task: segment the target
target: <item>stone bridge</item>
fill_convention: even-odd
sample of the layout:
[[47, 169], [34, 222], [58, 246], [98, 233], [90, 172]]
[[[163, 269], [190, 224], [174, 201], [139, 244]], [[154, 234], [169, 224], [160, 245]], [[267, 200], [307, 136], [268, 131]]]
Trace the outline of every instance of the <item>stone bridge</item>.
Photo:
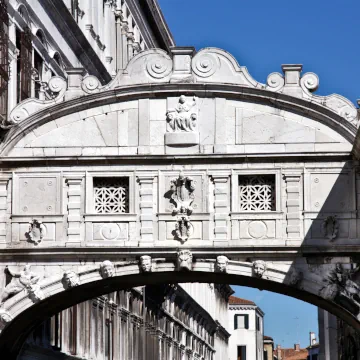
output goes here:
[[187, 282], [229, 283], [256, 287], [293, 296], [326, 309], [360, 330], [359, 213], [360, 176], [357, 169], [359, 111], [350, 101], [339, 95], [319, 96], [314, 94], [320, 81], [314, 73], [302, 73], [302, 65], [282, 65], [283, 74], [271, 73], [266, 84], [259, 83], [225, 51], [209, 47], [196, 53], [193, 48], [173, 48], [171, 54], [155, 49], [141, 52], [107, 85], [92, 76], [83, 77], [83, 69], [69, 69], [66, 80], [55, 76], [48, 84], [54, 96], [46, 100], [28, 99], [18, 105], [2, 125], [0, 192], [0, 268], [1, 320], [0, 353], [8, 360], [15, 359], [29, 332], [46, 318], [74, 304], [119, 289], [148, 284]]

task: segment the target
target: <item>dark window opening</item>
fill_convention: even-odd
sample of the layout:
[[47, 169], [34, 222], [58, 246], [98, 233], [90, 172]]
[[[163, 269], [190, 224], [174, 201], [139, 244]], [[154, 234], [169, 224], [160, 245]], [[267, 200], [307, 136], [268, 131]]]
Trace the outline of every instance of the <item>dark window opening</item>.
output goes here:
[[246, 360], [246, 346], [238, 346], [237, 349], [237, 360]]

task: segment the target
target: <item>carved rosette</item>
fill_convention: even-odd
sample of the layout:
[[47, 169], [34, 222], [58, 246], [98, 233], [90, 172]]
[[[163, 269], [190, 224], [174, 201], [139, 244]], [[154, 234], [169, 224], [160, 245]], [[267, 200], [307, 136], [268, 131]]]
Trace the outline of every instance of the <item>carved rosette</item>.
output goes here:
[[327, 216], [323, 221], [321, 227], [321, 231], [323, 236], [331, 241], [335, 240], [337, 238], [339, 229], [339, 225], [338, 221], [335, 216]]
[[175, 228], [175, 232], [177, 237], [183, 242], [189, 239], [193, 232], [193, 225], [191, 224], [190, 217], [193, 211], [192, 204], [194, 200], [194, 193], [195, 187], [194, 180], [190, 177], [186, 177], [182, 171], [181, 171], [178, 177], [171, 180], [171, 199], [175, 202], [176, 206], [173, 211], [173, 215], [177, 215], [177, 220]]
[[200, 52], [193, 58], [192, 63], [192, 69], [196, 75], [200, 77], [205, 78], [209, 77], [215, 73], [220, 66], [220, 61], [218, 57], [214, 54], [212, 54], [208, 53], [204, 54]]
[[36, 244], [39, 244], [43, 239], [46, 233], [46, 228], [42, 223], [42, 222], [35, 219], [29, 223], [29, 230], [26, 234], [28, 240]]

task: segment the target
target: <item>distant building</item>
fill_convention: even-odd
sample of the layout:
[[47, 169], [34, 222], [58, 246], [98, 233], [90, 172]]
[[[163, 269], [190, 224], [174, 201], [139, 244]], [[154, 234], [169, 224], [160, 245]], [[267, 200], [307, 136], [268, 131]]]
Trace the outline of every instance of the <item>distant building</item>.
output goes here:
[[310, 332], [310, 344], [308, 348], [307, 346], [308, 354], [308, 360], [318, 360], [319, 358], [319, 350], [320, 346], [318, 342], [316, 340], [315, 334], [314, 332]]
[[229, 326], [228, 330], [231, 335], [229, 341], [229, 359], [244, 360], [264, 360], [264, 340], [263, 335], [264, 323], [263, 319], [264, 313], [254, 302], [233, 296], [230, 296], [229, 301]]
[[274, 360], [274, 354], [273, 356], [274, 350], [274, 343], [273, 338], [268, 336], [264, 336], [264, 360]]
[[296, 344], [295, 343], [294, 348], [281, 348], [281, 345], [277, 345], [277, 347], [274, 351], [274, 358], [277, 360], [308, 360], [308, 350], [306, 349], [302, 349], [300, 348], [300, 344]]

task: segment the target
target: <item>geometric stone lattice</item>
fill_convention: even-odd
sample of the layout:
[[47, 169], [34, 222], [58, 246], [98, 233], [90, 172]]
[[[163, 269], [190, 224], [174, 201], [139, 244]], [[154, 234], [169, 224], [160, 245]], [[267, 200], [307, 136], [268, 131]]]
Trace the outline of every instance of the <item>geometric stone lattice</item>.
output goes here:
[[252, 175], [250, 176], [239, 176], [239, 211], [276, 211], [275, 198], [275, 175]]
[[118, 177], [116, 178], [93, 178], [94, 182], [95, 212], [105, 214], [110, 214], [129, 213], [129, 178], [125, 177]]

